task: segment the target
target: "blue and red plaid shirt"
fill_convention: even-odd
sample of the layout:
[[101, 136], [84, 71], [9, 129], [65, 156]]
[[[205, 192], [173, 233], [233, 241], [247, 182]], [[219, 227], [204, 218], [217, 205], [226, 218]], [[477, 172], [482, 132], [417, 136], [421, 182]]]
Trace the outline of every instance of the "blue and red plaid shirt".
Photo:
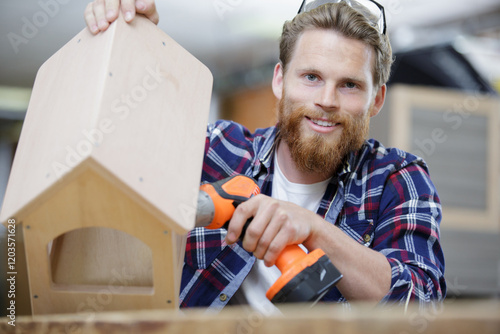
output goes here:
[[[444, 276], [444, 259], [439, 239], [439, 225], [441, 218], [441, 207], [437, 192], [429, 177], [426, 165], [420, 158], [398, 149], [384, 147], [378, 142], [372, 139], [367, 141], [358, 152], [353, 152], [342, 170], [332, 178], [321, 201], [317, 214], [338, 227], [345, 233], [361, 244], [380, 252], [386, 256], [392, 268], [392, 280], [390, 290], [380, 303], [405, 303], [409, 300], [425, 304], [429, 302], [442, 300], [447, 292]], [[181, 285], [180, 298], [181, 307], [205, 306], [217, 310], [225, 306], [244, 280], [256, 260], [252, 254], [243, 249], [240, 243], [227, 245], [224, 240], [226, 231], [196, 228], [188, 234]], [[253, 134], [243, 127], [233, 122], [220, 121], [208, 127], [202, 181], [212, 182], [237, 174], [244, 174], [257, 180], [263, 194], [271, 196], [274, 167], [273, 160], [275, 144], [276, 128], [259, 129]], [[323, 301], [346, 301], [338, 289], [334, 288], [324, 297]]]

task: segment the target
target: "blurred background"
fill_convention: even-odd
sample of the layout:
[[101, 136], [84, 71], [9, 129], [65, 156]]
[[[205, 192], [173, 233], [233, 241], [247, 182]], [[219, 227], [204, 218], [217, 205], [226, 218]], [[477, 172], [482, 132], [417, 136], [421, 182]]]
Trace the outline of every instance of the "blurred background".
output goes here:
[[[499, 114], [498, 93], [500, 89], [500, 2], [496, 0], [378, 0], [385, 8], [389, 34], [395, 55], [387, 102], [383, 112], [372, 120], [371, 135], [389, 146], [396, 146], [422, 155], [427, 161], [446, 210], [442, 225], [442, 238], [447, 260], [448, 298], [500, 298], [500, 209]], [[276, 102], [270, 87], [273, 67], [277, 61], [278, 41], [283, 22], [293, 18], [302, 0], [193, 0], [189, 1], [157, 1], [160, 18], [159, 27], [210, 68], [215, 78], [210, 119], [224, 118], [236, 120], [252, 130], [274, 124]], [[5, 0], [0, 3], [0, 203], [2, 202], [12, 162], [37, 70], [48, 58], [85, 27], [83, 15], [87, 0]], [[6, 244], [2, 236], [2, 253]], [[7, 267], [3, 261], [0, 268]]]

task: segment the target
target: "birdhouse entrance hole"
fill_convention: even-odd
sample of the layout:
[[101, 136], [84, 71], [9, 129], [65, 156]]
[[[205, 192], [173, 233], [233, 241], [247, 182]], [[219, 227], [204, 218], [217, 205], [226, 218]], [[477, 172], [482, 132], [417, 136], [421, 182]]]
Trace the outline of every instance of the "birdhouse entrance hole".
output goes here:
[[49, 263], [53, 290], [75, 290], [80, 291], [84, 290], [99, 291], [108, 290], [112, 293], [153, 293], [153, 270], [152, 251], [144, 242], [122, 231], [110, 228], [98, 227], [90, 227], [73, 230], [59, 236], [49, 243], [48, 248]]

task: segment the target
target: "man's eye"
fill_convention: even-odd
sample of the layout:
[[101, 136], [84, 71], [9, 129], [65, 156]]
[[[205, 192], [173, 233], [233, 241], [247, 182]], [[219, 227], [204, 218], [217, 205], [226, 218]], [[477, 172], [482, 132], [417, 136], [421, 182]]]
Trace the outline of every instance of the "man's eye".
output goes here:
[[353, 82], [346, 82], [345, 85], [346, 88], [352, 89], [357, 87], [357, 84]]
[[310, 81], [315, 81], [317, 80], [317, 76], [313, 74], [307, 74], [306, 73], [305, 78]]

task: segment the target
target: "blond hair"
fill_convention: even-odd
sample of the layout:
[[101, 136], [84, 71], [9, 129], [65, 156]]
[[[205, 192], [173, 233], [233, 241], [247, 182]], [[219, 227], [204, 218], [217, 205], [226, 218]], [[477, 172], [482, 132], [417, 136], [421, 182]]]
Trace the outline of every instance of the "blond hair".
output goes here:
[[375, 59], [373, 69], [373, 81], [377, 88], [388, 82], [392, 60], [392, 50], [388, 37], [378, 32], [377, 28], [373, 26], [368, 18], [359, 11], [356, 10], [343, 2], [333, 4], [331, 3], [323, 5], [309, 11], [297, 15], [293, 20], [285, 22], [280, 41], [280, 60], [284, 72], [286, 72], [287, 66], [292, 56], [296, 43], [302, 32], [312, 29], [328, 29], [339, 32], [348, 38], [359, 40], [373, 47], [375, 52]]

